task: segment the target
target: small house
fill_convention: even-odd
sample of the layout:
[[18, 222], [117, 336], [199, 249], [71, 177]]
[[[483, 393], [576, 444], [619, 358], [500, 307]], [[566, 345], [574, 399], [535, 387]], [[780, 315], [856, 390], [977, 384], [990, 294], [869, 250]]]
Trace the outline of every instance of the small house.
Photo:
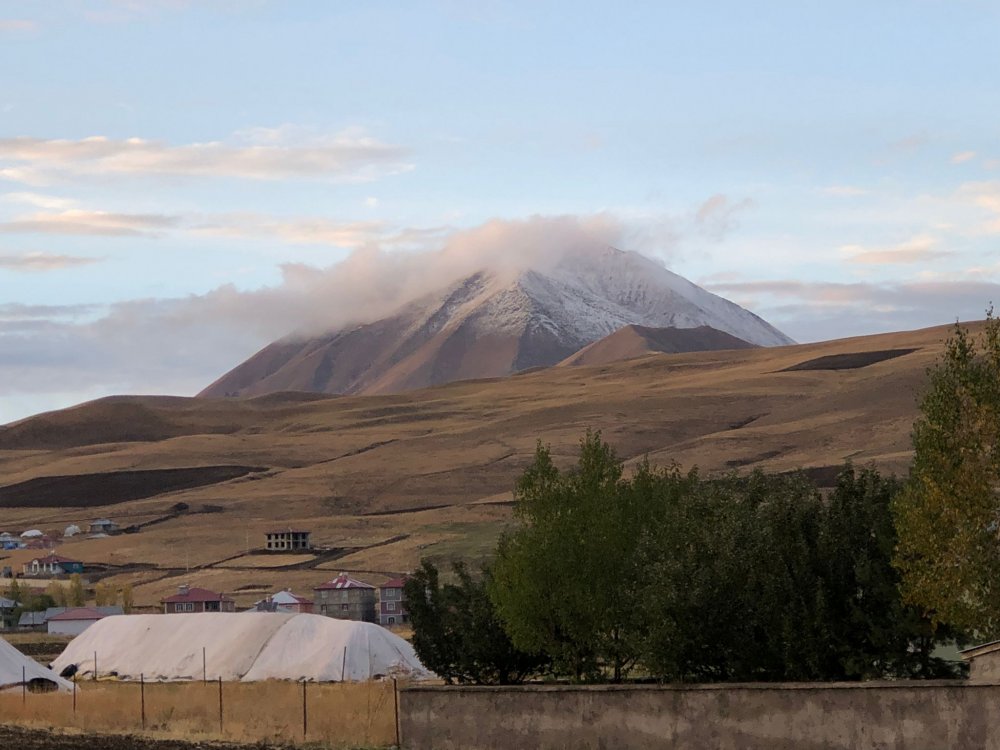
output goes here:
[[53, 577], [83, 573], [84, 567], [82, 562], [52, 554], [36, 558], [22, 565], [24, 575], [32, 577]]
[[404, 592], [405, 578], [395, 578], [387, 581], [379, 586], [379, 623], [384, 626], [389, 626], [408, 623], [409, 619]]
[[253, 606], [250, 611], [289, 613], [312, 613], [314, 605], [313, 600], [293, 594], [290, 589], [286, 589], [257, 602]]
[[203, 588], [191, 587], [185, 584], [178, 587], [178, 593], [160, 601], [166, 614], [181, 613], [210, 612], [234, 612], [236, 607], [233, 599], [224, 595]]
[[350, 577], [342, 572], [339, 576], [314, 588], [315, 600], [319, 607], [318, 614], [340, 619], [378, 623], [376, 608], [376, 590], [373, 586]]
[[18, 602], [8, 598], [0, 596], [0, 628], [5, 630], [13, 628], [17, 625], [17, 621], [15, 617], [15, 611], [20, 605]]
[[117, 532], [119, 528], [118, 524], [107, 518], [101, 518], [90, 523], [88, 531], [89, 534], [104, 534], [109, 535]]
[[65, 608], [60, 612], [46, 618], [46, 629], [49, 634], [55, 634], [75, 636], [80, 634], [95, 622], [108, 616], [123, 615], [122, 607], [114, 606], [112, 607], [89, 607]]
[[311, 549], [310, 536], [311, 532], [303, 530], [289, 529], [282, 530], [266, 531], [266, 550], [271, 551], [302, 551]]
[[969, 681], [975, 683], [995, 683], [1000, 682], [1000, 640], [998, 640], [960, 651], [961, 658], [969, 663]]

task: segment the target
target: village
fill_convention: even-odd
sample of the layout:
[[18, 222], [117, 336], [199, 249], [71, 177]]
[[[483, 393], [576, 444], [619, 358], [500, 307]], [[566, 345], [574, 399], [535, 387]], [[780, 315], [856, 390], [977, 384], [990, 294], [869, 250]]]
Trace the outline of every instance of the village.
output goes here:
[[[57, 553], [61, 541], [82, 536], [97, 539], [124, 533], [123, 529], [111, 519], [99, 518], [82, 527], [76, 524], [68, 525], [60, 537], [31, 528], [18, 534], [0, 532], [0, 548], [5, 552], [28, 550], [39, 553], [20, 564], [20, 571], [6, 563], [0, 570], [0, 631], [39, 631], [62, 636], [76, 636], [101, 619], [114, 615], [147, 614], [189, 614], [211, 612], [264, 612], [294, 614], [317, 614], [336, 619], [376, 624], [394, 630], [405, 629], [409, 622], [404, 586], [406, 575], [398, 575], [373, 583], [361, 580], [343, 572], [331, 579], [317, 582], [309, 596], [297, 595], [288, 586], [267, 594], [250, 605], [239, 608], [231, 595], [185, 582], [178, 584], [176, 593], [161, 599], [157, 605], [133, 603], [130, 585], [118, 590], [87, 578], [95, 566]], [[308, 530], [290, 528], [267, 531], [258, 555], [308, 552], [315, 549]], [[100, 574], [100, 566], [96, 566], [97, 578]]]

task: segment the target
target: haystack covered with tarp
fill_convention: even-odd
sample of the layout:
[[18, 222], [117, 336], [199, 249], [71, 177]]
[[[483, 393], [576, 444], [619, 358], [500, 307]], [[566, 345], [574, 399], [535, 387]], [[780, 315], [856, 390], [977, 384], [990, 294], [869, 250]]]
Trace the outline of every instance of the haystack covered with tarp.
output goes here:
[[22, 685], [26, 682], [30, 690], [59, 690], [71, 692], [73, 687], [70, 682], [58, 676], [58, 673], [44, 667], [25, 655], [5, 640], [0, 637], [0, 691], [22, 689]]
[[97, 622], [72, 641], [52, 665], [57, 672], [73, 665], [83, 677], [92, 675], [96, 653], [98, 676], [114, 675], [123, 680], [152, 680], [169, 681], [192, 680], [256, 681], [271, 679], [302, 680], [321, 682], [359, 681], [395, 676], [421, 679], [433, 676], [421, 665], [409, 643], [376, 624], [333, 619], [319, 615], [246, 612], [111, 616]]

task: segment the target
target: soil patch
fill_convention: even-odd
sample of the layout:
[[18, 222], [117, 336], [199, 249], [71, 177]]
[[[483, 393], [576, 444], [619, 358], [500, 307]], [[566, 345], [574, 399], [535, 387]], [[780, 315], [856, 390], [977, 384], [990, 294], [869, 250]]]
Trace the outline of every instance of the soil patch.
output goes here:
[[0, 487], [0, 508], [33, 507], [91, 507], [109, 505], [156, 496], [160, 494], [223, 482], [265, 469], [256, 466], [214, 466], [110, 472], [70, 475], [37, 477], [17, 484]]
[[817, 370], [839, 370], [858, 369], [916, 352], [915, 347], [905, 349], [889, 349], [885, 350], [838, 354], [824, 356], [796, 364], [778, 371], [783, 372]]

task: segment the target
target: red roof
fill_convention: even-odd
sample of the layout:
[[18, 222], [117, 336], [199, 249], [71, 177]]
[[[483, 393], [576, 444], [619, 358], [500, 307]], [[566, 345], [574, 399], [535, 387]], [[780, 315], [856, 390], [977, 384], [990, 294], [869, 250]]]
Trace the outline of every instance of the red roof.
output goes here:
[[78, 563], [81, 561], [66, 558], [55, 554], [51, 554], [41, 558], [37, 558], [37, 562], [40, 564], [50, 564], [73, 563]]
[[368, 584], [349, 577], [344, 572], [336, 578], [332, 580], [315, 587], [314, 591], [338, 589], [374, 589], [375, 587]]
[[392, 588], [402, 589], [407, 579], [404, 576], [399, 578], [394, 578], [386, 581], [379, 586], [383, 589]]
[[270, 530], [264, 533], [267, 535], [286, 534], [311, 534], [311, 532], [307, 530], [302, 530], [296, 529], [288, 528], [286, 529]]
[[161, 603], [213, 602], [234, 601], [225, 595], [201, 588], [193, 587], [183, 594], [179, 593], [161, 600]]
[[91, 620], [97, 620], [102, 619], [108, 615], [105, 614], [92, 607], [82, 607], [69, 609], [55, 616], [48, 618], [48, 622], [55, 621], [68, 621]]

